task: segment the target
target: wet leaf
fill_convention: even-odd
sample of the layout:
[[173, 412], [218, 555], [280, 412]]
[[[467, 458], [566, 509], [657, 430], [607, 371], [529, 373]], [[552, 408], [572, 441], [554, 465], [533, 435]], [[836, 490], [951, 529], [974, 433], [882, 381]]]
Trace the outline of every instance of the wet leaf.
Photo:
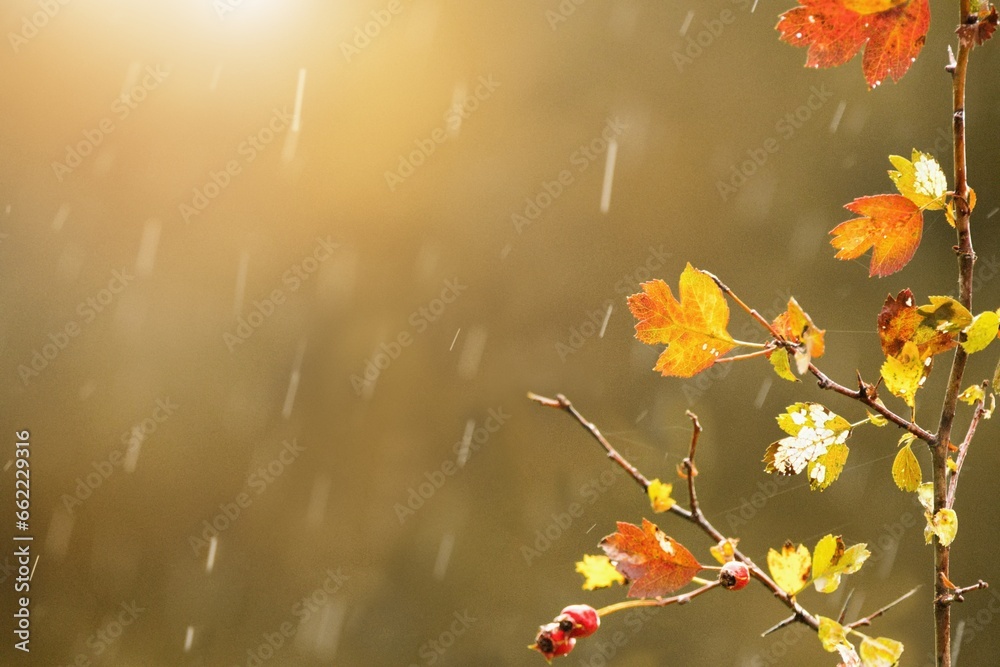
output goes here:
[[873, 88], [890, 78], [897, 81], [905, 74], [923, 47], [930, 22], [929, 0], [799, 0], [800, 5], [782, 14], [777, 25], [782, 40], [794, 46], [808, 48], [806, 67], [834, 67], [846, 63], [864, 47], [862, 66], [868, 88]]
[[702, 568], [690, 551], [647, 520], [643, 519], [642, 528], [625, 522], [617, 522], [618, 531], [604, 538], [600, 545], [620, 573], [632, 581], [627, 596], [633, 598], [665, 596], [687, 585]]
[[834, 237], [830, 242], [838, 251], [834, 257], [844, 260], [856, 259], [873, 247], [869, 276], [883, 277], [901, 270], [912, 258], [921, 241], [923, 226], [923, 216], [921, 210], [907, 198], [901, 195], [885, 194], [858, 198], [844, 207], [861, 217], [841, 223], [830, 232]]
[[669, 286], [660, 279], [641, 284], [643, 292], [628, 297], [629, 308], [638, 321], [635, 326], [637, 339], [647, 344], [666, 344], [667, 348], [659, 357], [654, 368], [665, 376], [691, 377], [713, 365], [719, 357], [734, 348], [736, 344], [726, 329], [729, 318], [729, 309], [722, 292], [710, 277], [687, 264], [680, 278], [679, 289], [680, 300], [675, 299]]

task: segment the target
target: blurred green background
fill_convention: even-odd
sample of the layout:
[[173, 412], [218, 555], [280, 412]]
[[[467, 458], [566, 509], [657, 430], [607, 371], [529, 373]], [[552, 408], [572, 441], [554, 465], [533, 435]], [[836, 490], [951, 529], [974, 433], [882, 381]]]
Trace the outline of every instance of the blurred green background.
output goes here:
[[[867, 92], [858, 59], [836, 70], [806, 70], [804, 52], [779, 42], [772, 26], [791, 2], [608, 2], [324, 2], [260, 0], [14, 2], [4, 4], [0, 83], [6, 92], [0, 136], [0, 238], [5, 462], [13, 460], [15, 430], [31, 430], [34, 552], [31, 655], [13, 651], [11, 610], [4, 613], [4, 664], [79, 665], [539, 665], [542, 659], [525, 650], [537, 627], [573, 601], [602, 605], [623, 598], [623, 589], [584, 592], [572, 565], [620, 521], [652, 518], [703, 560], [709, 560], [705, 536], [669, 516], [653, 517], [640, 489], [616, 473], [584, 431], [563, 414], [529, 403], [526, 392], [565, 393], [647, 476], [671, 479], [690, 438], [685, 409], [702, 418], [699, 489], [706, 514], [759, 562], [786, 539], [812, 544], [829, 531], [871, 546], [874, 560], [833, 595], [801, 594], [810, 611], [835, 617], [851, 588], [850, 616], [867, 614], [919, 583], [924, 587], [871, 631], [906, 643], [903, 665], [930, 664], [932, 551], [923, 544], [921, 509], [890, 482], [897, 432], [859, 428], [841, 481], [823, 493], [763, 473], [762, 452], [780, 433], [772, 419], [794, 400], [819, 400], [854, 422], [865, 416], [859, 407], [806, 383], [781, 383], [761, 359], [685, 381], [651, 372], [658, 350], [636, 342], [624, 297], [653, 276], [674, 285], [686, 262], [714, 272], [764, 315], [775, 316], [792, 294], [828, 333], [822, 369], [847, 384], [857, 368], [874, 380], [881, 360], [874, 321], [885, 295], [909, 286], [920, 297], [954, 291], [953, 230], [931, 213], [915, 262], [882, 281], [867, 279], [867, 259], [838, 263], [826, 239], [853, 197], [890, 191], [888, 154], [933, 151], [950, 174], [950, 81], [944, 70], [956, 3], [936, 3], [928, 44], [904, 81]], [[613, 616], [564, 663], [587, 665], [833, 665], [814, 638], [799, 630], [758, 636], [786, 614], [759, 585], [643, 616]], [[992, 43], [973, 54], [968, 105], [971, 184], [977, 189], [978, 309], [998, 306], [997, 149], [996, 51]], [[957, 507], [962, 522], [952, 562], [955, 583], [990, 579], [997, 547], [995, 425], [985, 422], [967, 464]], [[956, 607], [963, 665], [991, 665], [999, 647], [992, 591]], [[947, 362], [942, 359], [923, 392], [917, 419], [933, 428]], [[4, 547], [0, 609], [14, 610], [12, 547]], [[992, 375], [996, 351], [974, 356], [967, 383]], [[744, 182], [729, 179], [766, 144], [777, 147]], [[763, 340], [745, 316], [733, 311], [733, 335]], [[14, 468], [5, 463], [2, 503], [11, 508]], [[614, 151], [613, 187], [602, 211], [609, 150]]]

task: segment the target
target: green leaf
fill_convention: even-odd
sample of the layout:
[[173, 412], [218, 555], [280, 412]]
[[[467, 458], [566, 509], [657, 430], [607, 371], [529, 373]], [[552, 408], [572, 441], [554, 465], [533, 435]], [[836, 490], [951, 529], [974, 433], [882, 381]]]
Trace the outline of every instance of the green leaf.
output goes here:
[[961, 344], [967, 353], [971, 354], [985, 349], [997, 336], [1000, 329], [1000, 316], [994, 311], [986, 311], [975, 316], [971, 324], [965, 329], [966, 339]]

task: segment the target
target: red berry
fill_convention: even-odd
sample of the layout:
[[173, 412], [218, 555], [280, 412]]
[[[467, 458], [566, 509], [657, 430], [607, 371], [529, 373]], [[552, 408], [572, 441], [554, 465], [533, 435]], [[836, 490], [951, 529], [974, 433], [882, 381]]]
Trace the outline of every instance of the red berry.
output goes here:
[[576, 639], [569, 636], [567, 632], [560, 623], [555, 621], [540, 627], [534, 643], [529, 648], [540, 652], [549, 662], [554, 657], [566, 655], [575, 647]]
[[565, 607], [555, 621], [568, 632], [570, 637], [577, 638], [587, 637], [595, 632], [600, 624], [600, 619], [595, 609], [587, 605], [579, 604]]
[[746, 586], [750, 578], [749, 568], [744, 563], [737, 561], [730, 561], [721, 568], [719, 575], [719, 580], [723, 587], [730, 590], [740, 590]]

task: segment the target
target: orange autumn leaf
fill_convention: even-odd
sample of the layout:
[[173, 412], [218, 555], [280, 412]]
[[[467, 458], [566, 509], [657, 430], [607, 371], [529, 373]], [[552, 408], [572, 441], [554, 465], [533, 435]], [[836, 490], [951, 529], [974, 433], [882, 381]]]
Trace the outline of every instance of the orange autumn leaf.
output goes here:
[[618, 532], [609, 535], [600, 542], [601, 547], [614, 564], [617, 570], [632, 582], [627, 595], [633, 598], [665, 596], [687, 585], [703, 567], [687, 549], [667, 535], [655, 525], [644, 518], [641, 527], [625, 522], [617, 522]]
[[726, 329], [729, 318], [729, 309], [722, 292], [709, 276], [687, 264], [679, 280], [679, 301], [675, 299], [669, 286], [663, 280], [655, 280], [641, 284], [643, 292], [628, 297], [629, 308], [637, 320], [635, 338], [647, 344], [667, 344], [667, 348], [659, 357], [654, 368], [665, 376], [690, 377], [713, 365], [719, 357], [736, 347], [736, 343]]
[[873, 88], [890, 78], [897, 81], [904, 75], [923, 47], [930, 22], [929, 0], [799, 0], [800, 5], [782, 14], [777, 25], [782, 40], [794, 46], [808, 47], [806, 67], [834, 67], [848, 62], [864, 47], [862, 69], [869, 88]]
[[840, 224], [830, 232], [834, 237], [830, 242], [838, 251], [835, 258], [847, 260], [857, 258], [870, 248], [874, 248], [872, 256], [869, 275], [882, 277], [899, 271], [911, 260], [921, 240], [923, 225], [922, 211], [911, 201], [902, 195], [884, 194], [858, 198], [844, 207], [861, 217]]
[[[903, 289], [896, 297], [888, 296], [878, 316], [877, 327], [883, 352], [888, 357], [898, 357], [905, 343], [909, 341], [916, 343], [921, 359], [931, 357], [953, 348], [957, 343], [956, 334], [938, 330], [924, 323], [925, 316], [918, 311], [912, 292], [908, 289]], [[930, 370], [928, 365], [925, 374]]]
[[788, 310], [776, 317], [772, 324], [775, 330], [786, 339], [796, 343], [800, 343], [804, 349], [795, 352], [795, 357], [800, 375], [805, 373], [812, 358], [816, 358], [822, 356], [825, 350], [825, 330], [819, 329], [813, 322], [811, 318], [801, 307], [792, 296], [788, 303]]

